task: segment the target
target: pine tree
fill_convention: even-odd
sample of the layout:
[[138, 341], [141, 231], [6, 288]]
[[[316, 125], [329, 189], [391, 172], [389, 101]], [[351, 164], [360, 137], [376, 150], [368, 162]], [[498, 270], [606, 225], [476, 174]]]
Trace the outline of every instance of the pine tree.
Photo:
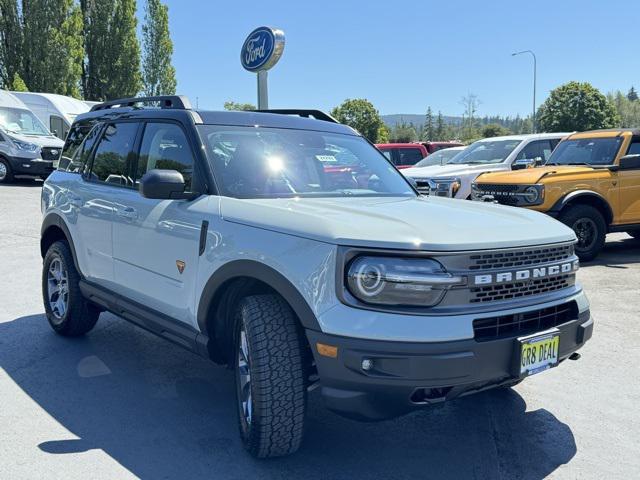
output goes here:
[[430, 106], [429, 106], [426, 113], [425, 118], [425, 122], [423, 130], [423, 140], [429, 141], [433, 141], [435, 138], [435, 130], [434, 126], [432, 110]]
[[82, 39], [82, 19], [79, 7], [73, 0], [23, 0], [22, 6], [23, 28], [23, 76], [24, 81], [31, 91], [40, 91], [80, 97], [80, 78], [84, 53]]
[[151, 96], [175, 94], [176, 86], [175, 68], [171, 65], [171, 59], [173, 52], [173, 44], [170, 37], [168, 19], [168, 7], [162, 4], [160, 0], [147, 0], [145, 11], [145, 21], [142, 28], [143, 36], [143, 48], [142, 73], [145, 96]]
[[114, 16], [110, 30], [110, 51], [112, 59], [112, 73], [108, 78], [108, 82], [106, 90], [106, 100], [112, 99], [136, 96], [142, 87], [140, 68], [140, 48], [136, 32], [137, 24], [135, 0], [116, 0]]
[[20, 76], [22, 72], [22, 35], [21, 22], [18, 11], [17, 0], [0, 0], [0, 87], [9, 89], [16, 75]]
[[639, 98], [637, 93], [633, 86], [632, 86], [627, 94], [627, 99], [631, 101], [637, 101], [638, 99]]
[[441, 111], [438, 111], [438, 114], [436, 120], [436, 127], [435, 131], [436, 139], [440, 141], [446, 140], [445, 139], [445, 126], [443, 117]]
[[113, 21], [114, 13], [114, 0], [80, 0], [83, 17], [86, 58], [83, 66], [82, 79], [84, 98], [90, 100], [103, 100], [107, 99], [106, 90], [111, 73], [111, 61], [109, 49], [110, 27]]
[[8, 89], [13, 91], [22, 92], [27, 92], [29, 91], [26, 85], [18, 73], [15, 73], [11, 83], [7, 86]]

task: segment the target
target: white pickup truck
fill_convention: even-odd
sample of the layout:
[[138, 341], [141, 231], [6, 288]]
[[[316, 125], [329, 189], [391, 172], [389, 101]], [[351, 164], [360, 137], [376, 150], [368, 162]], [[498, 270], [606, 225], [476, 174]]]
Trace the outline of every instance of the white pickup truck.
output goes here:
[[445, 165], [438, 165], [419, 168], [410, 168], [402, 170], [403, 174], [415, 181], [418, 191], [424, 195], [432, 195], [465, 199], [470, 198], [472, 182], [481, 174], [486, 172], [501, 171], [523, 168], [545, 163], [560, 140], [570, 133], [546, 133], [542, 134], [517, 135], [487, 138], [477, 141], [453, 158]]

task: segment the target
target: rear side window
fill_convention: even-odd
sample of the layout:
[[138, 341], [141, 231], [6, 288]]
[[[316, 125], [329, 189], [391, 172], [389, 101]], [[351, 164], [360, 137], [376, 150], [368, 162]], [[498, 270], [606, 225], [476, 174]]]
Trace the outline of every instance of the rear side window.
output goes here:
[[632, 142], [630, 145], [628, 150], [627, 155], [640, 154], [640, 138], [633, 138]]
[[91, 179], [115, 185], [129, 187], [133, 187], [134, 183], [130, 175], [131, 171], [131, 162], [134, 156], [133, 151], [136, 134], [139, 124], [132, 122], [108, 124], [104, 129], [102, 136], [96, 148], [89, 176]]
[[87, 173], [87, 162], [89, 159], [90, 154], [101, 130], [101, 125], [96, 125], [85, 137], [81, 144], [74, 152], [71, 158], [63, 157], [60, 161], [58, 169], [61, 170], [73, 173]]
[[61, 154], [59, 168], [65, 170], [71, 161], [74, 154], [86, 136], [97, 122], [97, 120], [85, 120], [74, 123], [67, 137]]
[[417, 148], [402, 148], [397, 150], [398, 156], [398, 165], [413, 165], [419, 161], [423, 158], [422, 151]]
[[183, 131], [179, 126], [169, 123], [147, 123], [144, 132], [136, 172], [136, 185], [139, 180], [148, 170], [157, 169], [164, 169], [175, 170], [181, 173], [185, 181], [186, 190], [190, 190], [194, 164], [193, 156], [186, 137]]

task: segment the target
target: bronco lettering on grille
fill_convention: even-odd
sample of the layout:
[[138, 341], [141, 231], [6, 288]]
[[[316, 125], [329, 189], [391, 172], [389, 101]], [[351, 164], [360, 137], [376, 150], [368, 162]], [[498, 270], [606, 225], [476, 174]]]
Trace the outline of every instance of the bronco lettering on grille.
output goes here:
[[578, 270], [579, 266], [579, 260], [548, 266], [542, 266], [528, 269], [524, 269], [482, 274], [472, 276], [472, 285], [489, 285], [531, 280], [550, 277], [574, 272]]

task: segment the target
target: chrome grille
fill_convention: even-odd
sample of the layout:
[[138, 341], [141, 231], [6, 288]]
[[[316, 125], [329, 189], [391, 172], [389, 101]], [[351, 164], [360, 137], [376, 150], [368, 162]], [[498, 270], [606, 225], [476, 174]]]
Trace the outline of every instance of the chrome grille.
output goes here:
[[473, 324], [474, 332], [474, 338], [478, 341], [488, 341], [507, 337], [520, 336], [542, 331], [558, 326], [578, 318], [578, 309], [575, 300], [567, 303], [555, 306], [523, 313], [505, 315], [474, 320]]
[[561, 245], [563, 246], [533, 248], [522, 250], [500, 252], [471, 255], [469, 269], [475, 271], [502, 268], [516, 268], [522, 266], [529, 266], [552, 262], [562, 261], [568, 259], [574, 255], [574, 245]]
[[54, 161], [58, 160], [59, 156], [60, 156], [61, 148], [53, 147], [42, 147], [41, 150], [41, 156], [43, 160]]
[[527, 281], [471, 288], [470, 291], [471, 294], [470, 299], [470, 303], [478, 303], [514, 299], [551, 292], [572, 286], [575, 282], [575, 274], [569, 274]]

